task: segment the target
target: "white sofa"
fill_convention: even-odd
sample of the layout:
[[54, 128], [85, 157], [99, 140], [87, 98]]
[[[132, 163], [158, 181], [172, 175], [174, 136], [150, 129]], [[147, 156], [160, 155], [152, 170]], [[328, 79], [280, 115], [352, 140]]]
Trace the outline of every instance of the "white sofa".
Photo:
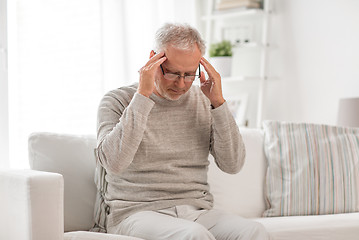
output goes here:
[[[35, 133], [29, 137], [29, 157], [32, 170], [16, 170], [0, 172], [0, 240], [9, 240], [116, 240], [137, 239], [129, 237], [100, 233], [88, 232], [93, 223], [93, 212], [96, 190], [94, 182], [95, 161], [93, 150], [96, 144], [95, 136], [81, 136], [47, 133]], [[230, 175], [223, 173], [211, 162], [208, 175], [210, 185], [215, 201], [215, 208], [222, 209], [261, 222], [274, 240], [286, 239], [297, 240], [307, 239], [324, 240], [359, 239], [359, 213], [311, 216], [273, 217], [265, 218], [261, 217], [266, 207], [264, 193], [265, 186], [266, 160], [263, 148], [264, 135], [262, 130], [255, 129], [241, 129], [247, 151], [246, 162], [241, 172], [235, 175]]]

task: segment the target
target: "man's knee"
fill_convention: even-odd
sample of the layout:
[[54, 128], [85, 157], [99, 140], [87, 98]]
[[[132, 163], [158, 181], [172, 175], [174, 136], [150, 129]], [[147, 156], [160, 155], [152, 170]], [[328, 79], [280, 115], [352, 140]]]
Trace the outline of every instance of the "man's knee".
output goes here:
[[267, 231], [263, 225], [257, 222], [253, 222], [252, 226], [251, 227], [251, 238], [249, 239], [258, 240], [270, 240], [269, 235]]
[[261, 223], [234, 215], [226, 215], [221, 217], [220, 217], [216, 224], [210, 230], [214, 236], [218, 239], [227, 239], [264, 240], [269, 240], [269, 234]]
[[215, 240], [215, 238], [213, 236], [206, 228], [199, 224], [195, 223], [194, 223], [189, 226], [187, 226], [185, 237], [182, 239], [191, 240]]

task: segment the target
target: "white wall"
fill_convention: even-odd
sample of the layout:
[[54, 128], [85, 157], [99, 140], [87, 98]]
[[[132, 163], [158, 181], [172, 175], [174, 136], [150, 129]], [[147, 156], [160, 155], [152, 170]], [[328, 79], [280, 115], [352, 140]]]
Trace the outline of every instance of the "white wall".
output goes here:
[[337, 119], [338, 103], [340, 98], [359, 96], [359, 0], [273, 0], [274, 13], [272, 18], [270, 39], [278, 47], [273, 52], [270, 66], [273, 74], [279, 76], [279, 80], [268, 82], [265, 100], [265, 110], [263, 115], [264, 119], [331, 124], [335, 124]]

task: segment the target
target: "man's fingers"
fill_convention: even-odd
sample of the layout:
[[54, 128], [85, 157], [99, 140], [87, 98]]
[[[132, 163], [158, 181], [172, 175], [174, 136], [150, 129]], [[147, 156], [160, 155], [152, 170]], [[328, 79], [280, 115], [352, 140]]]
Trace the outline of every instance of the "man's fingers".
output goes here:
[[165, 61], [168, 59], [164, 56], [162, 57], [155, 62], [153, 63], [154, 67], [157, 67]]
[[212, 82], [210, 78], [208, 79], [207, 80], [205, 74], [202, 70], [201, 72], [200, 79], [200, 84], [201, 88], [207, 87], [211, 87], [212, 86]]
[[216, 80], [216, 79], [221, 77], [219, 73], [214, 68], [203, 56], [200, 61], [201, 64], [204, 68], [208, 74], [209, 78], [213, 81]]
[[205, 76], [205, 74], [202, 70], [200, 73], [200, 82], [203, 83], [206, 81]]
[[163, 57], [154, 62], [149, 65], [148, 68], [149, 70], [155, 68], [153, 69], [157, 69], [160, 65], [161, 64], [168, 59], [165, 57]]
[[159, 59], [163, 57], [165, 54], [162, 50], [161, 52], [157, 53], [152, 57], [150, 58], [148, 62], [147, 62], [145, 66], [147, 66], [155, 62]]
[[144, 71], [150, 71], [154, 68], [158, 68], [160, 64], [161, 64], [168, 59], [164, 56], [160, 58], [153, 62], [152, 60], [150, 63], [150, 61], [146, 63], [146, 65], [141, 68], [138, 72], [140, 73]]
[[203, 57], [202, 57], [200, 61], [200, 62], [207, 72], [207, 73], [212, 71], [215, 70], [213, 66]]

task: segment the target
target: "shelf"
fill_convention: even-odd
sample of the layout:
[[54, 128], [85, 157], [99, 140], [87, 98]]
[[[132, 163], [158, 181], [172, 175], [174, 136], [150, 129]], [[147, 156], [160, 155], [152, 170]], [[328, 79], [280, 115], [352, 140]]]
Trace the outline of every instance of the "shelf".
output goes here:
[[245, 48], [252, 49], [263, 48], [267, 47], [268, 48], [270, 47], [269, 44], [265, 44], [253, 42], [249, 43], [244, 43], [235, 45], [234, 48], [242, 48], [247, 49]]
[[222, 82], [235, 82], [252, 81], [260, 81], [264, 80], [265, 81], [269, 80], [272, 81], [279, 80], [279, 77], [277, 76], [264, 77], [256, 76], [232, 76], [230, 77], [222, 77]]
[[223, 77], [222, 80], [224, 82], [230, 82], [247, 81], [255, 81], [264, 80], [267, 78], [263, 78], [259, 76], [232, 76], [230, 77]]
[[[235, 45], [235, 50], [244, 54], [257, 54], [249, 56], [242, 55], [244, 57], [249, 57], [256, 62], [252, 62], [255, 71], [238, 71], [232, 73], [236, 74], [248, 74], [246, 75], [234, 75], [227, 77], [222, 77], [222, 83], [228, 85], [225, 87], [230, 89], [231, 94], [238, 94], [230, 88], [243, 87], [240, 92], [245, 92], [253, 95], [252, 99], [257, 107], [246, 113], [246, 118], [250, 123], [250, 127], [254, 127], [255, 123], [259, 127], [262, 120], [262, 116], [265, 94], [266, 82], [279, 79], [278, 77], [268, 76], [268, 56], [272, 49], [278, 47], [268, 43], [269, 22], [272, 11], [272, 0], [263, 0], [262, 8], [248, 8], [242, 7], [220, 10], [216, 9], [215, 0], [208, 0], [206, 15], [202, 16], [201, 19], [204, 23], [207, 45], [213, 42], [218, 40], [214, 39], [214, 34], [222, 34], [222, 39], [224, 34], [223, 30], [226, 25], [228, 28], [238, 27], [241, 23], [245, 28], [245, 24], [250, 25], [252, 31], [258, 31], [257, 37], [249, 37], [250, 42], [244, 42], [242, 29], [236, 29], [226, 35], [234, 44], [239, 38], [241, 41]], [[239, 67], [241, 63], [246, 60], [241, 58], [236, 61], [234, 67]], [[260, 27], [255, 28], [258, 24]], [[247, 34], [250, 34], [249, 29]], [[256, 93], [253, 92], [257, 89]]]
[[258, 15], [262, 15], [266, 13], [262, 10], [264, 9], [239, 9], [241, 10], [236, 9], [232, 9], [230, 10], [224, 10], [220, 11], [218, 10], [213, 13], [213, 14], [205, 16], [202, 17], [202, 20], [213, 20], [231, 18], [238, 17], [251, 16]]

